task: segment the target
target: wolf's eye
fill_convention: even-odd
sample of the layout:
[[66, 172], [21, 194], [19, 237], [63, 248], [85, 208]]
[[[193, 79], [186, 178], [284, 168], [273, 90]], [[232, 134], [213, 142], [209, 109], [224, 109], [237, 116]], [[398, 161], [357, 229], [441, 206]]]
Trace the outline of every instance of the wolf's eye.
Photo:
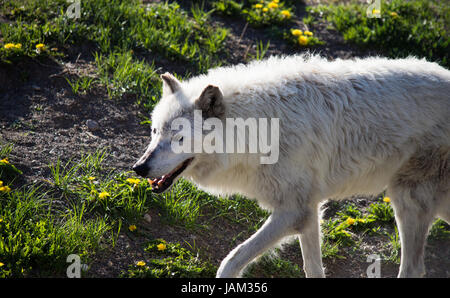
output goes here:
[[156, 134], [156, 128], [153, 128], [152, 133], [155, 134]]

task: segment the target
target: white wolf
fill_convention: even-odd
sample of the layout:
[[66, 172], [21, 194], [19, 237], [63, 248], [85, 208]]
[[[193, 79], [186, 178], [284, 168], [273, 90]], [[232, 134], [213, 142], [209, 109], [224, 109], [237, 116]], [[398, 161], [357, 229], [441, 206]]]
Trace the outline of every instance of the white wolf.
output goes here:
[[[245, 65], [218, 68], [184, 82], [180, 82], [168, 73], [163, 75], [163, 95], [152, 114], [152, 138], [149, 147], [133, 168], [139, 175], [155, 178], [155, 192], [162, 192], [171, 186], [176, 179], [182, 176], [208, 191], [218, 195], [238, 193], [257, 200], [260, 205], [272, 212], [265, 224], [250, 238], [235, 248], [222, 262], [216, 277], [238, 277], [248, 263], [287, 236], [299, 235], [306, 277], [324, 277], [320, 246], [319, 209], [320, 203], [327, 199], [340, 199], [356, 194], [376, 195], [385, 189], [392, 200], [401, 241], [401, 254], [400, 277], [422, 276], [425, 272], [423, 256], [428, 229], [436, 216], [450, 222], [450, 72], [437, 64], [414, 58], [392, 59], [376, 57], [361, 59], [328, 61], [318, 56], [300, 55], [288, 57], [274, 57]], [[194, 110], [201, 110], [204, 118], [215, 117], [223, 121], [227, 118], [279, 118], [279, 161], [272, 164], [260, 164], [258, 154], [226, 153], [173, 153], [170, 145], [171, 141], [190, 142], [190, 137], [171, 130], [171, 123], [175, 118], [183, 117], [192, 121]]]

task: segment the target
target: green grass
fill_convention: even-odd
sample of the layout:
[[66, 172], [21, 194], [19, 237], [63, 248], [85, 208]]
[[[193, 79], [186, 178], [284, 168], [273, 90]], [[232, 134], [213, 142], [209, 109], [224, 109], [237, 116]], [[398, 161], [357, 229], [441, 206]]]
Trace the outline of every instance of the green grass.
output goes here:
[[67, 213], [55, 210], [52, 200], [48, 198], [48, 194], [37, 187], [29, 187], [31, 188], [14, 190], [6, 194], [0, 194], [0, 262], [4, 264], [0, 270], [0, 276], [4, 277], [41, 276], [60, 276], [66, 265], [66, 257], [70, 254], [78, 254], [85, 262], [92, 254], [90, 253], [100, 248], [100, 242], [110, 229], [104, 220], [98, 218], [94, 220], [85, 220], [84, 215], [84, 209], [72, 210]]
[[181, 225], [189, 229], [199, 227], [198, 219], [199, 217], [202, 204], [202, 200], [209, 200], [214, 199], [210, 195], [198, 190], [191, 184], [185, 180], [181, 180], [168, 192], [162, 195], [154, 196], [154, 200], [152, 201], [152, 205], [159, 209], [163, 220], [168, 224], [177, 225], [175, 224]]
[[76, 79], [72, 80], [66, 77], [65, 79], [70, 86], [74, 95], [83, 95], [87, 93], [91, 88], [94, 82], [95, 82], [95, 78], [86, 76], [81, 76], [83, 77], [77, 77]]
[[110, 53], [106, 56], [98, 53], [95, 54], [95, 60], [98, 71], [99, 82], [106, 86], [109, 97], [114, 98], [120, 98], [124, 93], [134, 95], [139, 103], [142, 103], [143, 108], [151, 109], [159, 98], [160, 94], [161, 85], [159, 77], [156, 72], [156, 68], [152, 65], [150, 65], [143, 61], [137, 61], [133, 56], [132, 51], [120, 52]]
[[[151, 208], [157, 210], [165, 224], [184, 228], [189, 231], [207, 229], [209, 224], [219, 217], [236, 224], [250, 225], [248, 230], [256, 231], [268, 214], [259, 209], [254, 202], [238, 196], [230, 200], [215, 197], [197, 189], [187, 181], [181, 179], [167, 194], [153, 195], [149, 184], [146, 180], [135, 179], [129, 172], [117, 172], [106, 169], [102, 164], [110, 155], [104, 150], [88, 154], [84, 153], [79, 157], [66, 162], [58, 160], [49, 166], [51, 178], [41, 187], [27, 186], [7, 192], [0, 192], [2, 236], [0, 240], [0, 263], [7, 264], [2, 266], [1, 273], [5, 277], [64, 275], [65, 257], [73, 253], [80, 255], [84, 263], [88, 262], [91, 256], [101, 250], [101, 243], [111, 246], [121, 229], [127, 231], [130, 226], [134, 225], [138, 226], [144, 215]], [[179, 258], [174, 256], [166, 260], [154, 260], [150, 263], [159, 268], [156, 273], [145, 272], [146, 276], [179, 272], [185, 266], [187, 271], [180, 275], [203, 276], [204, 264], [184, 251]], [[7, 157], [14, 148], [8, 145], [1, 148], [2, 157]], [[166, 261], [175, 267], [164, 273], [160, 270]], [[198, 269], [192, 268], [195, 262], [199, 262]], [[210, 274], [212, 269], [207, 269]]]
[[121, 276], [133, 278], [188, 278], [209, 278], [214, 277], [217, 269], [216, 267], [207, 262], [199, 260], [198, 256], [191, 251], [182, 247], [179, 243], [169, 243], [162, 239], [156, 239], [149, 242], [145, 250], [148, 254], [149, 260], [143, 260], [139, 263], [130, 265], [129, 269]]
[[265, 57], [268, 50], [270, 46], [270, 41], [269, 41], [264, 45], [262, 41], [260, 41], [256, 44], [256, 48], [255, 55], [250, 55], [250, 59], [252, 60], [256, 60], [260, 61], [261, 60]]
[[430, 233], [429, 238], [432, 239], [450, 239], [450, 225], [448, 224], [444, 221], [440, 219], [437, 219], [433, 224], [430, 230]]
[[378, 202], [374, 203], [370, 205], [369, 209], [369, 213], [371, 217], [372, 218], [382, 222], [389, 223], [394, 223], [395, 221], [395, 217], [394, 212], [390, 204], [381, 200]]
[[[220, 48], [220, 44], [226, 36], [226, 30], [219, 28], [215, 29], [206, 23], [209, 13], [193, 8], [193, 20], [175, 3], [161, 3], [144, 6], [140, 5], [140, 1], [130, 0], [87, 0], [82, 2], [82, 13], [79, 19], [70, 18], [65, 13], [70, 3], [61, 0], [39, 1], [19, 0], [21, 1], [5, 1], [1, 11], [15, 25], [3, 24], [1, 28], [5, 43], [22, 43], [23, 53], [33, 56], [34, 46], [38, 43], [44, 43], [49, 48], [55, 46], [75, 46], [79, 41], [92, 42], [93, 47], [105, 55], [114, 49], [127, 50], [148, 50], [156, 52], [160, 55], [189, 62], [198, 62], [203, 61], [202, 55], [214, 55]], [[3, 48], [3, 55], [8, 52]]]
[[450, 7], [441, 1], [431, 1], [415, 0], [409, 1], [393, 0], [388, 2], [382, 1], [380, 18], [369, 18], [366, 14], [367, 5], [359, 3], [332, 5], [324, 5], [308, 8], [309, 12], [317, 18], [322, 17], [331, 22], [338, 31], [342, 33], [346, 40], [367, 49], [376, 49], [381, 51], [386, 55], [397, 58], [413, 55], [435, 61], [448, 68], [450, 64], [449, 56], [450, 50], [449, 46], [450, 36], [448, 32], [450, 21]]
[[[4, 264], [0, 270], [0, 274], [5, 277], [36, 276], [58, 276], [63, 274], [66, 263], [66, 257], [70, 254], [78, 254], [84, 262], [101, 249], [101, 243], [111, 246], [114, 241], [113, 235], [121, 228], [122, 223], [130, 224], [138, 221], [144, 214], [144, 204], [147, 199], [147, 187], [128, 182], [126, 173], [117, 174], [105, 171], [101, 164], [107, 156], [106, 151], [99, 151], [93, 154], [83, 154], [77, 162], [70, 161], [64, 164], [58, 160], [56, 164], [50, 165], [51, 178], [46, 185], [26, 185], [17, 189], [10, 185], [10, 191], [0, 191], [0, 263]], [[11, 146], [4, 146], [1, 151], [3, 156], [11, 151]], [[99, 194], [106, 191], [111, 195], [101, 199]], [[6, 184], [3, 172], [0, 181]]]
[[281, 258], [276, 254], [272, 253], [273, 254], [267, 253], [262, 256], [255, 262], [251, 263], [245, 271], [243, 275], [244, 278], [271, 278], [275, 277], [280, 278], [294, 278], [305, 277], [303, 272], [298, 265], [288, 261]]
[[61, 196], [72, 203], [76, 206], [84, 208], [90, 213], [107, 219], [111, 225], [117, 226], [123, 222], [129, 225], [135, 222], [142, 217], [147, 209], [146, 203], [150, 201], [151, 194], [148, 182], [139, 180], [138, 184], [128, 180], [134, 177], [128, 172], [117, 173], [113, 171], [101, 171], [101, 159], [105, 158], [104, 152], [98, 152], [90, 155], [86, 155], [77, 163], [70, 162], [62, 168], [57, 165], [51, 167], [53, 179], [51, 180], [54, 191], [61, 193]]
[[285, 25], [291, 23], [293, 16], [294, 18], [293, 10], [293, 6], [287, 5], [285, 1], [279, 1], [276, 4], [274, 1], [264, 0], [247, 0], [243, 1], [223, 0], [213, 1], [213, 6], [217, 12], [224, 15], [236, 17], [237, 16], [246, 20], [251, 25], [255, 27], [264, 27], [278, 25]]
[[398, 232], [397, 227], [394, 227], [394, 231], [391, 233], [386, 232], [386, 236], [388, 237], [389, 241], [387, 245], [386, 246], [388, 253], [383, 255], [383, 259], [389, 261], [393, 263], [398, 264], [400, 263], [400, 250], [401, 246]]
[[[142, 6], [138, 0], [90, 0], [82, 1], [81, 17], [77, 19], [70, 18], [65, 13], [70, 3], [62, 0], [39, 1], [22, 0], [18, 1], [5, 0], [0, 12], [11, 22], [0, 24], [0, 31], [3, 37], [0, 47], [0, 63], [14, 64], [27, 57], [34, 59], [50, 58], [55, 59], [66, 59], [67, 49], [82, 44], [89, 46], [98, 68], [98, 80], [88, 77], [66, 78], [74, 94], [84, 94], [90, 89], [93, 82], [98, 82], [105, 86], [109, 97], [119, 98], [125, 93], [135, 96], [138, 103], [150, 110], [160, 94], [160, 82], [156, 73], [157, 69], [152, 62], [147, 62], [148, 57], [155, 61], [165, 60], [182, 65], [188, 71], [182, 75], [187, 76], [206, 72], [210, 68], [223, 64], [223, 45], [228, 31], [221, 27], [212, 27], [208, 21], [211, 13], [198, 6], [193, 6], [190, 12], [183, 11], [177, 3], [155, 3]], [[40, 43], [45, 44], [45, 49], [37, 51], [35, 46]], [[22, 46], [7, 46], [9, 43]]]
[[13, 144], [9, 143], [0, 144], [0, 159], [8, 158], [9, 156], [9, 155], [13, 149]]
[[[301, 36], [291, 34], [294, 29], [301, 29], [307, 31], [307, 27], [299, 28], [292, 27], [295, 16], [293, 12], [295, 9], [294, 4], [299, 4], [291, 1], [280, 1], [277, 3], [268, 0], [256, 1], [245, 1], [219, 0], [212, 3], [216, 13], [230, 17], [237, 17], [245, 20], [251, 26], [258, 28], [265, 28], [268, 36], [284, 39], [287, 43], [296, 48], [302, 49], [309, 48], [314, 48], [315, 46], [325, 44], [318, 37], [311, 35], [307, 35], [301, 34]], [[256, 49], [256, 54], [250, 58], [258, 60], [262, 58], [270, 43], [269, 40], [264, 47], [261, 40]]]
[[11, 183], [17, 176], [22, 174], [22, 172], [9, 162], [7, 157], [3, 157], [0, 161], [0, 178]]
[[335, 204], [340, 207], [334, 216], [322, 222], [323, 239], [322, 254], [326, 257], [339, 257], [339, 250], [343, 247], [352, 247], [357, 249], [362, 240], [365, 235], [381, 237], [386, 237], [386, 234], [392, 240], [392, 235], [386, 231], [393, 227], [395, 221], [392, 207], [389, 203], [383, 201], [384, 196], [380, 196], [375, 202], [370, 204], [367, 208], [363, 209], [359, 208], [352, 202], [347, 202], [344, 204]]

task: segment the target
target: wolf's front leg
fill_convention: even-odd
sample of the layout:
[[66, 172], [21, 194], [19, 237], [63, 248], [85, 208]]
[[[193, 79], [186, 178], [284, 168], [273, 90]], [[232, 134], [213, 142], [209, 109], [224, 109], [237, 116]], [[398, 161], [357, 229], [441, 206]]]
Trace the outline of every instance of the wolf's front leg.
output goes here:
[[222, 262], [218, 270], [216, 277], [223, 278], [234, 277], [238, 277], [242, 270], [255, 258], [260, 255], [273, 246], [284, 237], [293, 234], [295, 230], [296, 223], [299, 222], [299, 215], [291, 212], [282, 212], [278, 211], [273, 213], [259, 230], [247, 240], [241, 244], [228, 254], [228, 255]]

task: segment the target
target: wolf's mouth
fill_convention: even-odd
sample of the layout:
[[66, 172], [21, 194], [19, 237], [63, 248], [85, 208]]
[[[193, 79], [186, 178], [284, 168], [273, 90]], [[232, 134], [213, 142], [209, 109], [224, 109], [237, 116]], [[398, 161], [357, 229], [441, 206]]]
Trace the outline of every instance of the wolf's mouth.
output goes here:
[[157, 178], [152, 179], [148, 179], [148, 180], [152, 187], [152, 192], [157, 193], [161, 193], [163, 192], [171, 186], [176, 177], [180, 175], [187, 167], [191, 162], [192, 162], [193, 158], [189, 158], [179, 165], [173, 170], [169, 173]]

